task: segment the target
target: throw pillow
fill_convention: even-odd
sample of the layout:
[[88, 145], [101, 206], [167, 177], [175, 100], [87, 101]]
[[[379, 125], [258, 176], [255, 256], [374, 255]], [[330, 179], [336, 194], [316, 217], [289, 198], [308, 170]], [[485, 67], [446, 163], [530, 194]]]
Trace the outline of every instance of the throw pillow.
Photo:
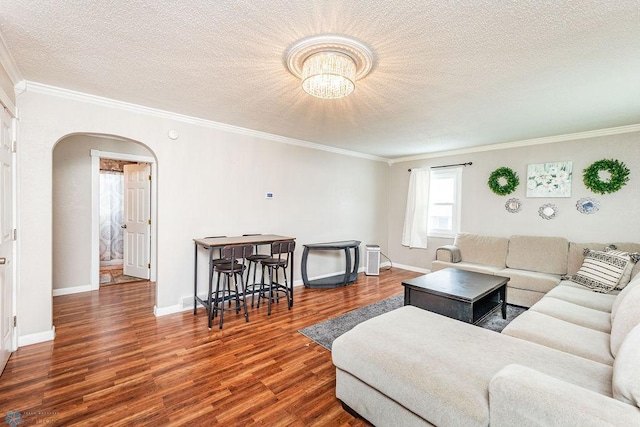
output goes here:
[[640, 253], [631, 253], [622, 251], [618, 251], [614, 244], [610, 246], [606, 247], [604, 251], [612, 254], [616, 254], [625, 257], [629, 256], [629, 261], [618, 283], [615, 288], [615, 290], [622, 290], [629, 283], [631, 276], [632, 271], [635, 265], [640, 258]]
[[627, 266], [631, 260], [629, 255], [620, 255], [618, 251], [596, 251], [585, 248], [585, 255], [583, 263], [578, 272], [572, 277], [572, 281], [587, 287], [597, 292], [606, 293], [612, 291], [618, 284], [624, 273]]
[[613, 365], [613, 377], [612, 379], [613, 397], [618, 400], [636, 406], [640, 406], [640, 359], [637, 354], [640, 354], [640, 324], [630, 332], [622, 344]]

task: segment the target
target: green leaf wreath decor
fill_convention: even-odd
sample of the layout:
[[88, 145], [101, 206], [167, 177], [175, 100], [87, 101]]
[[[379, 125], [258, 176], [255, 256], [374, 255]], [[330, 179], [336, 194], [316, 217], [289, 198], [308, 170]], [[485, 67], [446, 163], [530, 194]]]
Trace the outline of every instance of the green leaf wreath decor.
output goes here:
[[[614, 193], [621, 189], [629, 180], [628, 176], [630, 171], [623, 162], [612, 159], [603, 159], [595, 162], [583, 170], [583, 182], [586, 187], [595, 193], [601, 194]], [[607, 180], [603, 180], [600, 176], [600, 171], [606, 171], [611, 175]]]
[[507, 195], [515, 191], [515, 190], [519, 184], [519, 179], [516, 173], [511, 169], [507, 167], [501, 167], [491, 173], [488, 180], [488, 186], [495, 194], [502, 195]]

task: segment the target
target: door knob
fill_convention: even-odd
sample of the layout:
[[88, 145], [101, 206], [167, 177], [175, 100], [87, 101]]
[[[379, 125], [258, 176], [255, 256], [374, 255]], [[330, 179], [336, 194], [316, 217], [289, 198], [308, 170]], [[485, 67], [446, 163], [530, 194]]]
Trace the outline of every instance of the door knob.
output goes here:
[[0, 265], [2, 265], [6, 264], [6, 258], [4, 257], [0, 257]]
[[120, 228], [126, 229], [127, 227], [127, 225], [125, 224], [120, 226], [122, 227]]

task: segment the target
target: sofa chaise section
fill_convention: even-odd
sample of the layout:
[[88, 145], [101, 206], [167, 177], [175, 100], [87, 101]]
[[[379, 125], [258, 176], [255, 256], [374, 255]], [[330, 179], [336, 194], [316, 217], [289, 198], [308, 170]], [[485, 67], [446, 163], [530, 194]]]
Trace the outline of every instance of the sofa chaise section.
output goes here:
[[[489, 384], [495, 376], [510, 365], [518, 365], [552, 377], [563, 385], [577, 387], [605, 397], [607, 402], [600, 409], [605, 416], [610, 411], [618, 411], [618, 402], [612, 399], [611, 366], [541, 345], [490, 331], [410, 306], [406, 306], [362, 323], [334, 341], [332, 353], [336, 371], [336, 395], [346, 405], [377, 426], [396, 425], [395, 418], [389, 417], [388, 411], [400, 406], [406, 417], [413, 417], [412, 426], [419, 421], [425, 425], [488, 425], [490, 418]], [[361, 397], [375, 395], [378, 399], [368, 400]], [[582, 411], [577, 405], [569, 411]]]

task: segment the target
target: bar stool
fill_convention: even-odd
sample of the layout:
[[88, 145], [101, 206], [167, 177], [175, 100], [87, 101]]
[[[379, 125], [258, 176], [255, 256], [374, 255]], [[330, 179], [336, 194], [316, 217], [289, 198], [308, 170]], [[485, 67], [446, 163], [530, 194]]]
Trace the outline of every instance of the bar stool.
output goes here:
[[[212, 290], [211, 285], [215, 266], [231, 262], [232, 261], [223, 259], [221, 249], [217, 249], [217, 257], [214, 258], [213, 249], [211, 249], [210, 257], [209, 264], [210, 262], [209, 275], [209, 282], [208, 295], [206, 301], [199, 298], [197, 294], [197, 289], [194, 285], [194, 315], [198, 314], [197, 313], [197, 302], [200, 301], [203, 305], [207, 311], [207, 315], [213, 309], [211, 303], [212, 303], [211, 298]], [[228, 236], [221, 235], [216, 236], [208, 236], [203, 239], [207, 239], [226, 238]], [[197, 257], [197, 247], [195, 256]], [[209, 324], [209, 329], [211, 326]], [[219, 276], [218, 279], [219, 282]]]
[[[210, 305], [214, 307], [209, 313], [209, 319], [208, 324], [211, 329], [213, 318], [219, 313], [220, 317], [219, 324], [219, 328], [223, 329], [224, 311], [228, 311], [235, 310], [237, 314], [244, 309], [245, 321], [249, 322], [248, 312], [246, 304], [246, 290], [243, 276], [246, 268], [246, 258], [253, 253], [253, 245], [236, 245], [223, 247], [221, 251], [221, 258], [228, 261], [214, 265], [214, 271], [218, 273], [218, 278], [215, 292], [215, 296], [209, 295]], [[232, 301], [235, 301], [235, 308], [232, 307]], [[238, 288], [238, 280], [240, 283], [240, 288]], [[228, 307], [224, 306], [228, 301]]]
[[[256, 276], [258, 265], [261, 261], [270, 257], [270, 255], [266, 254], [262, 254], [258, 253], [258, 245], [254, 245], [255, 253], [251, 254], [246, 258], [248, 262], [246, 278], [245, 283], [248, 290], [249, 286], [251, 289], [251, 307], [254, 307], [255, 293], [255, 287], [259, 284], [264, 282], [264, 269], [261, 269], [263, 273], [260, 283], [256, 283]], [[253, 279], [250, 284], [249, 280], [251, 272], [253, 266]], [[243, 234], [243, 236], [258, 236], [262, 234]]]
[[[263, 279], [260, 288], [258, 302], [259, 309], [261, 299], [266, 297], [268, 304], [268, 314], [270, 317], [272, 299], [279, 303], [279, 293], [283, 293], [287, 299], [288, 308], [290, 311], [292, 304], [292, 297], [286, 271], [289, 265], [290, 259], [295, 249], [295, 241], [286, 241], [282, 242], [274, 242], [271, 247], [271, 257], [262, 260]], [[267, 287], [264, 283], [264, 269], [267, 267], [269, 282]], [[284, 282], [278, 282], [279, 271], [283, 271]]]

